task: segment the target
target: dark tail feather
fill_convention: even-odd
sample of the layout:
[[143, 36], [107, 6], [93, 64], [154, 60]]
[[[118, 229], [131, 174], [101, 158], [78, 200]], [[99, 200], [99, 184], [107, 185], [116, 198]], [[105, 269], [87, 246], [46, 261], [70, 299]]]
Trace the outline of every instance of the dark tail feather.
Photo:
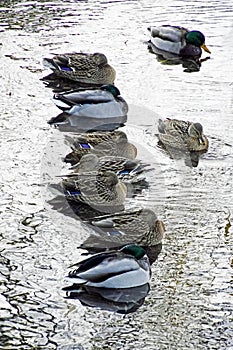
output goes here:
[[50, 125], [54, 125], [64, 123], [66, 120], [66, 116], [68, 116], [64, 113], [60, 113], [59, 115], [50, 119], [47, 123]]
[[54, 71], [55, 70], [60, 70], [60, 68], [58, 64], [52, 59], [48, 58], [44, 58], [43, 60], [43, 64], [44, 66], [49, 68]]

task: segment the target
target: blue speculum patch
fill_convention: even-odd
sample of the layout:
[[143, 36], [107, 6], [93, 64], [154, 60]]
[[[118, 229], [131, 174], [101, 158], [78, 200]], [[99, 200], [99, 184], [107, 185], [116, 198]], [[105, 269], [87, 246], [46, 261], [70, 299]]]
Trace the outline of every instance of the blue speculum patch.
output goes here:
[[91, 148], [90, 144], [86, 143], [81, 143], [79, 144], [81, 148], [86, 149], [91, 149]]
[[61, 67], [61, 70], [66, 71], [72, 71], [72, 69], [68, 67]]

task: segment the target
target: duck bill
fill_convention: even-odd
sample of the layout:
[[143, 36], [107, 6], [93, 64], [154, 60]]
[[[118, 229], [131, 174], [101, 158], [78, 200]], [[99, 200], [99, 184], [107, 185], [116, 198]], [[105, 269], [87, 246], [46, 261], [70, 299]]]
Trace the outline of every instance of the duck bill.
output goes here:
[[205, 44], [204, 43], [201, 47], [203, 50], [210, 54], [211, 54], [211, 52]]
[[206, 143], [204, 138], [201, 136], [199, 138], [199, 144], [201, 145], [205, 145], [205, 143]]

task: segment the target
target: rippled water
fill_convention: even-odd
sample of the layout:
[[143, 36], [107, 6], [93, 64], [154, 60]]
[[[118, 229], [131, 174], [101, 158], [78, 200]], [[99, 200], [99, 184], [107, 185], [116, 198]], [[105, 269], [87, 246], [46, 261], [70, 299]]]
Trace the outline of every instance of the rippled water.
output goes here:
[[[233, 349], [232, 317], [233, 311], [232, 294], [232, 233], [233, 189], [232, 56], [232, 1], [158, 1], [58, 1], [1, 1], [0, 13], [1, 45], [1, 160], [1, 199], [0, 264], [1, 278], [0, 349], [132, 349], [143, 347], [147, 350], [161, 349]], [[60, 154], [55, 142], [59, 136], [45, 122], [59, 112], [51, 101], [52, 91], [46, 88], [39, 79], [48, 72], [42, 68], [41, 59], [51, 53], [73, 51], [103, 51], [117, 72], [116, 84], [131, 107], [125, 132], [139, 149], [139, 158], [150, 160], [157, 170], [149, 175], [150, 188], [127, 205], [138, 204], [154, 208], [166, 225], [167, 230], [162, 252], [154, 265], [150, 291], [143, 304], [136, 312], [125, 316], [84, 306], [77, 300], [65, 299], [61, 289], [65, 284], [64, 279], [69, 265], [79, 260], [80, 253], [76, 248], [88, 234], [87, 230], [80, 222], [60, 216], [46, 206], [41, 174], [48, 170], [46, 161], [53, 151], [56, 156]], [[152, 24], [172, 23], [199, 29], [206, 34], [206, 43], [212, 52], [211, 59], [203, 63], [199, 73], [184, 73], [181, 66], [167, 66], [158, 63], [155, 56], [148, 52], [146, 43], [148, 36], [146, 28]], [[201, 122], [210, 141], [209, 152], [202, 156], [196, 169], [187, 167], [183, 160], [172, 160], [157, 146], [156, 127], [159, 115]], [[51, 162], [52, 173], [61, 165]]]

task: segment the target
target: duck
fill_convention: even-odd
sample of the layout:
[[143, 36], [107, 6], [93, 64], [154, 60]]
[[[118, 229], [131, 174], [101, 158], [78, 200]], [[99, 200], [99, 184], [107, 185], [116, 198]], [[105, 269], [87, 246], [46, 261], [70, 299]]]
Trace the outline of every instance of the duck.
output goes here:
[[115, 69], [108, 64], [107, 57], [102, 53], [97, 52], [92, 54], [90, 53], [80, 53], [75, 52], [71, 53], [67, 53], [54, 55], [52, 58], [43, 58], [43, 65], [51, 69], [56, 76], [74, 81], [82, 84], [93, 85], [113, 84], [115, 79], [116, 74]]
[[[120, 91], [115, 85], [111, 84], [105, 84], [98, 88], [92, 89], [80, 89], [72, 90], [67, 92], [54, 94], [53, 101], [57, 107], [64, 111], [71, 110], [74, 106], [86, 104], [89, 105], [93, 105], [106, 104], [113, 101], [118, 101], [120, 106], [120, 101], [124, 106], [125, 114], [128, 110], [128, 106], [126, 102], [120, 95]], [[75, 115], [75, 107], [73, 113]]]
[[151, 277], [151, 270], [148, 258], [144, 249], [138, 245], [130, 244], [118, 249], [96, 254], [70, 267], [77, 267], [68, 273], [68, 278], [71, 279], [77, 285], [81, 285], [104, 288], [131, 288], [143, 285], [148, 283]]
[[92, 172], [97, 170], [102, 172], [109, 170], [115, 172], [119, 179], [126, 185], [127, 189], [127, 197], [133, 197], [139, 193], [142, 193], [142, 189], [148, 189], [149, 185], [148, 181], [146, 179], [145, 173], [151, 170], [151, 168], [147, 168], [149, 164], [144, 164], [138, 160], [131, 160], [124, 157], [114, 156], [104, 156], [99, 157], [93, 153], [88, 153], [90, 154], [83, 155], [79, 162], [70, 168], [71, 172], [65, 176], [71, 177], [81, 173], [84, 171], [88, 171]]
[[80, 145], [80, 143], [88, 143], [93, 147], [94, 147], [101, 144], [116, 143], [124, 143], [128, 142], [128, 139], [126, 133], [121, 130], [115, 130], [117, 131], [105, 132], [90, 132], [77, 134], [73, 137], [66, 136], [65, 139], [66, 144], [71, 146], [74, 149], [79, 149]]
[[203, 133], [203, 128], [201, 124], [197, 122], [194, 123], [192, 122], [168, 118], [164, 120], [159, 119], [158, 124], [158, 129], [159, 133], [158, 136], [159, 140], [165, 147], [169, 147], [184, 151], [193, 152], [207, 152], [209, 144], [207, 137]]
[[55, 94], [53, 100], [56, 106], [60, 108], [63, 112], [57, 116], [52, 118], [48, 122], [48, 124], [53, 125], [57, 127], [67, 125], [71, 127], [79, 127], [81, 118], [87, 122], [87, 118], [96, 119], [96, 123], [106, 123], [107, 121], [113, 123], [125, 123], [127, 119], [128, 106], [125, 100], [120, 96], [120, 92], [118, 88], [110, 83], [106, 85], [102, 85], [99, 89], [90, 89], [81, 91], [79, 90]]
[[71, 177], [76, 174], [81, 173], [84, 171], [93, 171], [97, 169], [100, 171], [105, 171], [110, 170], [116, 173], [120, 179], [126, 180], [126, 181], [131, 179], [134, 180], [145, 171], [145, 169], [149, 164], [142, 164], [142, 162], [138, 160], [131, 160], [123, 157], [115, 156], [109, 156], [97, 157], [97, 155], [93, 153], [88, 153], [90, 154], [83, 155], [79, 162], [70, 168], [71, 172], [69, 175]]
[[123, 131], [119, 130], [114, 131], [98, 132], [92, 132], [82, 133], [73, 137], [65, 135], [65, 143], [73, 150], [65, 157], [64, 161], [73, 165], [79, 162], [82, 156], [88, 153], [94, 153], [99, 157], [109, 155], [107, 156], [123, 157], [132, 160], [136, 158], [137, 154], [137, 149], [135, 145], [129, 142], [127, 136]]
[[114, 172], [109, 170], [105, 171], [97, 171], [99, 169], [91, 171], [87, 170], [75, 175], [75, 176], [63, 178], [61, 182], [61, 187], [63, 188], [66, 198], [70, 201], [79, 202], [87, 204], [94, 209], [104, 212], [109, 213], [124, 210], [124, 204], [127, 193], [127, 188], [125, 184], [120, 180]]
[[170, 25], [163, 25], [159, 26], [152, 26], [148, 28], [151, 36], [149, 43], [153, 45], [157, 48], [163, 51], [175, 54], [185, 58], [193, 58], [193, 57], [197, 58], [201, 57], [202, 53], [202, 49], [210, 54], [211, 52], [205, 44], [205, 37], [203, 33], [199, 31], [195, 30], [189, 30], [183, 27]]
[[95, 234], [91, 235], [82, 243], [80, 247], [88, 250], [93, 249], [97, 250], [101, 248], [107, 248], [109, 249], [117, 246], [121, 246], [133, 242], [145, 248], [155, 246], [161, 243], [164, 237], [165, 231], [165, 226], [162, 220], [159, 220], [156, 214], [152, 209], [146, 208], [137, 208], [135, 209], [130, 209], [117, 213], [98, 216], [89, 220], [87, 224], [99, 233], [101, 239], [97, 238]]

